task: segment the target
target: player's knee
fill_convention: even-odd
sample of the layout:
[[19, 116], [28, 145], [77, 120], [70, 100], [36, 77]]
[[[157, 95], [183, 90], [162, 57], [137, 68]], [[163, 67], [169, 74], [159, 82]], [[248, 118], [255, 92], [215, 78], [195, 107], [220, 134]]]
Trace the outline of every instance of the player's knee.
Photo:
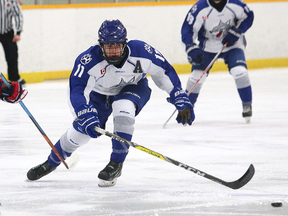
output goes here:
[[248, 76], [248, 72], [246, 67], [242, 66], [238, 66], [234, 67], [230, 69], [230, 73], [233, 77], [234, 79], [238, 79], [245, 76]]
[[[206, 74], [202, 76], [203, 72], [203, 71], [198, 70], [194, 70], [189, 77], [187, 82], [186, 89], [188, 91], [193, 87], [195, 83], [199, 80], [199, 82], [194, 86], [196, 87], [194, 87], [192, 92], [195, 93], [199, 93], [203, 84], [206, 79], [207, 75]], [[201, 76], [201, 80], [200, 78]]]
[[72, 127], [68, 129], [66, 133], [65, 133], [61, 136], [60, 141], [61, 148], [65, 151], [70, 153], [74, 152], [77, 148], [87, 143], [91, 138], [88, 136], [77, 131]]
[[[198, 79], [200, 79], [198, 83], [199, 84], [205, 83], [204, 82], [206, 79], [207, 75], [205, 73], [202, 77], [203, 71], [199, 70], [193, 70], [190, 76], [189, 75], [189, 79], [187, 79], [191, 82], [195, 82], [193, 83], [197, 82]], [[201, 76], [201, 80], [200, 78]]]
[[113, 115], [114, 131], [119, 132], [130, 134], [133, 134], [135, 121], [135, 113], [136, 109], [134, 104], [132, 101], [126, 100], [118, 100], [120, 101], [115, 101], [112, 105], [113, 111]]
[[230, 73], [233, 77], [237, 86], [237, 88], [244, 88], [251, 85], [250, 80], [248, 73], [247, 68], [243, 66], [235, 66], [237, 67], [233, 67], [230, 71]]

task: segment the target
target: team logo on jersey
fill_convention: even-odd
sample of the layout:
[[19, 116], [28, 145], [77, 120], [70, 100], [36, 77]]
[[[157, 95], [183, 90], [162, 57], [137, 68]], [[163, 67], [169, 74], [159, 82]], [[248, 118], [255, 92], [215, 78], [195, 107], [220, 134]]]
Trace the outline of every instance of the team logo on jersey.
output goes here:
[[121, 82], [120, 80], [119, 84], [113, 86], [110, 88], [115, 88], [122, 87], [126, 86], [134, 82], [135, 81], [135, 77], [132, 77], [131, 79], [126, 82], [125, 82], [123, 78], [121, 78]]
[[100, 70], [102, 76], [103, 75], [106, 73], [106, 68], [104, 68]]
[[90, 54], [86, 54], [83, 56], [82, 57], [80, 61], [83, 65], [85, 65], [89, 63], [92, 59], [92, 58]]
[[192, 14], [196, 12], [197, 10], [197, 5], [195, 5], [191, 8], [191, 12]]
[[225, 36], [227, 32], [230, 27], [230, 20], [229, 20], [225, 23], [220, 20], [219, 24], [212, 29], [213, 30], [209, 32], [215, 37], [218, 38], [222, 37], [220, 38], [222, 38], [224, 34]]
[[148, 53], [152, 54], [153, 52], [153, 50], [151, 46], [147, 44], [145, 44], [144, 47], [148, 52]]

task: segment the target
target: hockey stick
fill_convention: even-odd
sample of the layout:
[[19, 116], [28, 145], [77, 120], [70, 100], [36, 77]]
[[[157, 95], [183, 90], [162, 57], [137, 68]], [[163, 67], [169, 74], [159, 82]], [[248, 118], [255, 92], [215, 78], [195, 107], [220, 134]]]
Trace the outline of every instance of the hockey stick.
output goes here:
[[[59, 153], [57, 149], [54, 146], [48, 137], [40, 126], [22, 101], [19, 102], [19, 103], [29, 117], [37, 128], [48, 143], [57, 156], [65, 166], [68, 170], [69, 169], [68, 165], [66, 163]], [[10, 84], [1, 72], [0, 75], [6, 86], [10, 87]]]
[[149, 149], [143, 146], [137, 144], [133, 142], [127, 140], [119, 136], [102, 129], [98, 127], [95, 127], [95, 131], [99, 133], [107, 136], [111, 138], [140, 150], [156, 157], [170, 163], [189, 171], [193, 172], [198, 175], [208, 179], [232, 189], [238, 189], [242, 187], [248, 183], [252, 178], [255, 172], [255, 170], [253, 164], [251, 164], [245, 174], [239, 179], [235, 181], [231, 182], [227, 182], [197, 169], [190, 166], [177, 161], [166, 156]]
[[[228, 42], [226, 42], [223, 46], [222, 48], [215, 56], [203, 72], [200, 77], [194, 84], [187, 93], [188, 97], [189, 96], [197, 84], [201, 79], [204, 75], [215, 62], [219, 56], [225, 48], [226, 47]], [[176, 113], [177, 109], [175, 109], [171, 116], [168, 119], [165, 123], [164, 122], [163, 128], [165, 128], [167, 124], [173, 116]]]

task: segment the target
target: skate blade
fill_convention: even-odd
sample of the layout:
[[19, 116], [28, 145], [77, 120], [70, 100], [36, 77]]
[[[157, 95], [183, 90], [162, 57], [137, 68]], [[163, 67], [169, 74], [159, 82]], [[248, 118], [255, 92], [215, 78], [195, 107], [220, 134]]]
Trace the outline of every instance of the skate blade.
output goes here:
[[117, 178], [111, 181], [107, 181], [100, 179], [99, 178], [98, 186], [101, 187], [111, 187], [115, 185], [117, 181]]
[[251, 117], [245, 117], [245, 120], [247, 124], [249, 124], [251, 119]]

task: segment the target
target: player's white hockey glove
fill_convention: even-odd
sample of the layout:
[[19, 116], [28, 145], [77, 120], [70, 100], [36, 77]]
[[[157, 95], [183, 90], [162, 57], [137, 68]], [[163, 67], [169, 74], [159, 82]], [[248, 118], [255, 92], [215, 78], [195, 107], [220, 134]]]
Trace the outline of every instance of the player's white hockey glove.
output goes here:
[[188, 124], [191, 125], [195, 118], [193, 107], [185, 91], [180, 88], [174, 88], [170, 93], [170, 98], [167, 98], [167, 101], [175, 106], [178, 111], [178, 114], [176, 119], [178, 123], [182, 123], [184, 125]]
[[229, 47], [235, 44], [239, 39], [242, 33], [241, 29], [235, 28], [236, 27], [232, 27], [228, 30], [227, 34], [222, 41], [222, 44], [226, 44], [224, 43], [228, 42], [227, 47]]
[[95, 109], [93, 105], [84, 105], [82, 108], [77, 110], [76, 113], [77, 117], [74, 121], [73, 123], [73, 127], [78, 131], [83, 134], [85, 134], [91, 137], [92, 138], [96, 138], [99, 136], [98, 135], [94, 128], [95, 126], [100, 127], [100, 123], [98, 117], [98, 113], [96, 109]]
[[187, 46], [186, 50], [187, 54], [187, 57], [190, 64], [195, 65], [201, 65], [199, 64], [203, 63], [203, 51], [195, 44], [190, 45], [192, 46]]
[[21, 84], [17, 82], [11, 82], [9, 87], [8, 88], [0, 78], [0, 98], [4, 101], [10, 103], [17, 103], [24, 99], [28, 92], [27, 90], [23, 89]]

